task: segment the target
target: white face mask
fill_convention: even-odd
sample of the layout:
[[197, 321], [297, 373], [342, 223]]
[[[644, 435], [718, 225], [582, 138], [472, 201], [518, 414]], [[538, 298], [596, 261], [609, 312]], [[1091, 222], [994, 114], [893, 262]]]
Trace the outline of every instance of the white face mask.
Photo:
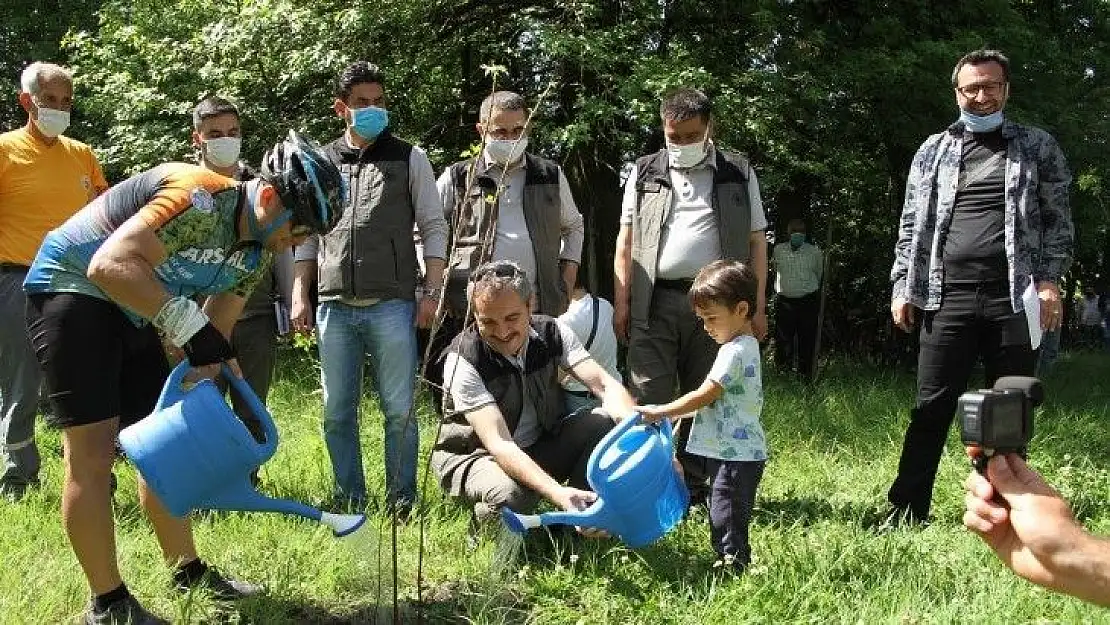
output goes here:
[[204, 153], [205, 160], [211, 165], [222, 168], [230, 167], [236, 163], [239, 157], [241, 146], [241, 138], [228, 136], [210, 139], [203, 141]]
[[487, 139], [486, 146], [486, 151], [488, 155], [494, 162], [504, 166], [515, 162], [521, 158], [526, 150], [528, 143], [528, 137], [522, 137], [518, 140], [506, 139], [508, 140]]
[[707, 153], [707, 141], [704, 137], [701, 141], [684, 145], [679, 145], [667, 142], [666, 147], [668, 154], [669, 161], [672, 167], [684, 169], [694, 167], [706, 159]]
[[38, 111], [37, 116], [34, 120], [35, 125], [44, 136], [51, 138], [61, 135], [68, 127], [70, 123], [70, 112], [38, 106]]

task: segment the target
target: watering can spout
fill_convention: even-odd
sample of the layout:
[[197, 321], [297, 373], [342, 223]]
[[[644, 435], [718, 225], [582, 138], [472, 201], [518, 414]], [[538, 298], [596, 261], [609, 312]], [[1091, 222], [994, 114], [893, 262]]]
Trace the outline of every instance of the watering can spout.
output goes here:
[[605, 530], [613, 525], [613, 521], [610, 517], [609, 510], [603, 501], [598, 500], [587, 509], [579, 511], [561, 511], [527, 515], [517, 513], [507, 508], [502, 508], [501, 513], [502, 520], [509, 529], [515, 533], [522, 534], [531, 529], [546, 525], [571, 525]]
[[296, 501], [269, 497], [259, 493], [246, 481], [235, 483], [212, 495], [200, 507], [204, 508], [239, 511], [249, 511], [272, 512], [298, 516], [329, 526], [336, 537], [347, 536], [362, 526], [365, 520], [365, 514], [334, 514], [325, 512]]

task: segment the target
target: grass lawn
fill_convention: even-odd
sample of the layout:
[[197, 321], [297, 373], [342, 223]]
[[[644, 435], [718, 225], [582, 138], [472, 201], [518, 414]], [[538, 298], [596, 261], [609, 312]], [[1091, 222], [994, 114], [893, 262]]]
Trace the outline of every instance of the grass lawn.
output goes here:
[[[910, 375], [838, 363], [814, 389], [765, 372], [765, 423], [772, 454], [760, 491], [751, 534], [755, 560], [746, 575], [736, 578], [714, 566], [705, 514], [699, 509], [672, 534], [650, 548], [630, 552], [615, 541], [551, 541], [543, 531], [522, 542], [492, 530], [476, 551], [466, 548], [466, 510], [444, 499], [432, 479], [424, 496], [426, 516], [397, 529], [400, 618], [415, 622], [417, 555], [423, 529], [424, 618], [430, 622], [521, 623], [906, 623], [1110, 622], [1110, 612], [1041, 590], [1009, 574], [978, 539], [962, 527], [962, 482], [968, 470], [954, 427], [941, 467], [934, 499], [934, 521], [928, 528], [877, 531], [864, 522], [885, 507], [885, 493], [894, 472], [913, 391]], [[223, 569], [267, 586], [267, 595], [224, 609], [203, 595], [179, 596], [168, 588], [169, 575], [137, 503], [133, 469], [120, 462], [116, 512], [121, 568], [129, 585], [148, 607], [178, 623], [389, 623], [394, 614], [389, 520], [376, 515], [356, 538], [336, 541], [322, 525], [271, 514], [209, 514], [196, 519], [196, 535], [202, 555]], [[1110, 535], [1110, 358], [1100, 353], [1064, 356], [1047, 380], [1048, 401], [1038, 414], [1030, 462], [1070, 499], [1089, 529]], [[87, 603], [87, 589], [61, 528], [58, 506], [62, 468], [58, 434], [45, 431], [39, 436], [44, 458], [43, 487], [18, 503], [0, 503], [0, 623], [72, 623]], [[279, 373], [270, 403], [284, 438], [275, 457], [261, 471], [267, 492], [316, 504], [330, 496], [330, 468], [320, 434], [321, 400], [312, 363], [290, 350]], [[382, 493], [381, 418], [368, 395], [362, 430], [371, 490]], [[427, 409], [421, 409], [422, 450], [429, 450], [435, 423]]]

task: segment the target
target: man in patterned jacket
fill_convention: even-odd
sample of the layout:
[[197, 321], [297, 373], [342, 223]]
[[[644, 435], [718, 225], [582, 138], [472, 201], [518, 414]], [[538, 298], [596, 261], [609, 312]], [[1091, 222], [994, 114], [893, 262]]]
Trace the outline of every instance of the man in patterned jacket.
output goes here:
[[966, 390], [974, 363], [982, 357], [988, 388], [1001, 375], [1033, 375], [1035, 356], [1022, 293], [1036, 292], [1040, 327], [1048, 331], [1060, 326], [1061, 306], [1058, 284], [1072, 261], [1073, 230], [1069, 204], [1070, 173], [1059, 145], [1046, 131], [1005, 120], [1002, 112], [1009, 94], [1009, 60], [996, 50], [978, 50], [961, 57], [951, 77], [961, 117], [944, 131], [929, 137], [918, 150], [910, 168], [891, 277], [893, 284], [891, 310], [894, 324], [908, 332], [920, 321], [917, 399], [903, 445], [898, 474], [887, 496], [893, 507], [891, 521], [927, 522], [938, 463], [960, 394]]

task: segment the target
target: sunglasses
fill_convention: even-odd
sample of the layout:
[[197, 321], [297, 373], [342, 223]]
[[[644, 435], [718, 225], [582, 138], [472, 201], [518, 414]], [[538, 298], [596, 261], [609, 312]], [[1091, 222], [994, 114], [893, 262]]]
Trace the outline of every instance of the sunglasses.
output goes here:
[[507, 278], [514, 279], [523, 277], [524, 273], [521, 269], [514, 265], [506, 263], [490, 263], [480, 267], [470, 275], [470, 282], [478, 282], [488, 277]]

